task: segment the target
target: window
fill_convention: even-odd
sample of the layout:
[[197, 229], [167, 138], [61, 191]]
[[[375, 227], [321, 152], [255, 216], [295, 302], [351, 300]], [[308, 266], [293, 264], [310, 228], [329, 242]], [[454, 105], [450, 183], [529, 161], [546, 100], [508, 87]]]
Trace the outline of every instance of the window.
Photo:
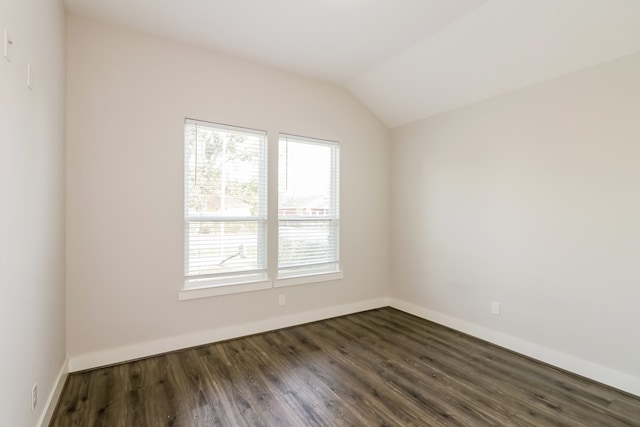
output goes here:
[[252, 282], [266, 280], [266, 229], [267, 225], [266, 204], [266, 132], [187, 119], [185, 123], [185, 212], [184, 217], [185, 237], [185, 289]]
[[[339, 145], [335, 142], [283, 134], [279, 138], [278, 155], [267, 160], [267, 132], [201, 121], [186, 119], [184, 130], [185, 165], [184, 232], [184, 286], [178, 295], [181, 300], [315, 282], [342, 279], [339, 269]], [[267, 168], [278, 175], [278, 193], [267, 194]], [[270, 199], [277, 208], [278, 216], [267, 217], [267, 204]], [[273, 244], [267, 245], [267, 228], [272, 231]]]
[[279, 139], [278, 226], [278, 279], [316, 274], [339, 272], [339, 143], [290, 135], [281, 134]]

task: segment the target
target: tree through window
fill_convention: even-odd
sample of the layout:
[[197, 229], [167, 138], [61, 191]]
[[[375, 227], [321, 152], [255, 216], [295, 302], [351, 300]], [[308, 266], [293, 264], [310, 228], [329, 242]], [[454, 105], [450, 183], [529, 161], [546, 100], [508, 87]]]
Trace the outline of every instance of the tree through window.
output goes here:
[[266, 132], [187, 119], [185, 125], [185, 287], [189, 288], [266, 279]]

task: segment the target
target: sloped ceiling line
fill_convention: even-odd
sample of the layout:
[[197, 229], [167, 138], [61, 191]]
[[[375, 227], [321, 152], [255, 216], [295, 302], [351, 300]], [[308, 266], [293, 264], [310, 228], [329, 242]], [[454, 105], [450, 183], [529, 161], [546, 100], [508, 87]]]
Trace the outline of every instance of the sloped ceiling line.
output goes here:
[[330, 0], [316, 1], [284, 0], [184, 0], [177, 2], [150, 0], [63, 0], [69, 12], [241, 58], [294, 73], [331, 82], [349, 90], [389, 127], [397, 127], [510, 91], [557, 77], [640, 51], [640, 0]]

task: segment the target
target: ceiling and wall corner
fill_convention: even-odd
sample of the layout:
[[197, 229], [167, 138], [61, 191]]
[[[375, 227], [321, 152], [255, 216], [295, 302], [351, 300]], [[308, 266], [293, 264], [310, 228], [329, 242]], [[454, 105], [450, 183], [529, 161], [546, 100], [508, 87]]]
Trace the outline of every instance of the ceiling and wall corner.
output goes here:
[[419, 42], [347, 84], [348, 88], [390, 127], [395, 127], [429, 117], [524, 87], [532, 85], [640, 51], [640, 2], [631, 0], [599, 0], [586, 2], [582, 0], [540, 0], [530, 1], [492, 0], [430, 37]]
[[[331, 317], [338, 306], [356, 311], [388, 296], [388, 240], [389, 130], [349, 93], [332, 84], [287, 73], [275, 69], [76, 16], [67, 17], [67, 110], [69, 118], [67, 138], [67, 251], [68, 351], [72, 370], [85, 369], [227, 338], [227, 331], [244, 335], [276, 326], [310, 313]], [[268, 152], [277, 154], [278, 132], [340, 141], [341, 177], [340, 256], [344, 279], [311, 284], [184, 301], [177, 300], [184, 281], [184, 209], [183, 142], [185, 117], [266, 130], [269, 136]], [[278, 295], [286, 292], [287, 306], [278, 305]], [[268, 182], [277, 184], [277, 171], [272, 169]]]
[[179, 2], [159, 2], [155, 0], [64, 0], [67, 7], [72, 13], [95, 18], [110, 23], [246, 59], [299, 74], [341, 84], [348, 82], [414, 43], [437, 32], [466, 13], [483, 4], [487, 0], [345, 0], [302, 1], [296, 0], [265, 1], [261, 0], [183, 0]]
[[185, 0], [178, 2], [159, 2], [152, 0], [63, 0], [70, 12], [260, 63], [276, 68], [341, 85], [351, 92], [389, 127], [393, 128], [520, 88], [535, 84], [640, 51], [640, 2], [633, 0], [535, 0], [523, 1], [501, 0], [325, 0], [320, 2], [241, 0]]
[[[392, 194], [391, 257], [392, 297], [400, 301], [399, 308], [640, 396], [640, 342], [629, 338], [629, 331], [640, 323], [640, 273], [637, 262], [640, 237], [640, 195], [638, 191], [640, 149], [640, 52], [392, 130]], [[491, 311], [492, 302], [501, 302], [498, 317]]]

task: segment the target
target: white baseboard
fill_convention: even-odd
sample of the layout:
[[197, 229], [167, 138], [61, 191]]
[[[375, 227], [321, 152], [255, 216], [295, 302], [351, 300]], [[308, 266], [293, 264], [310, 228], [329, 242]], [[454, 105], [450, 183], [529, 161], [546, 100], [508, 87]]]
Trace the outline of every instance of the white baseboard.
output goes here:
[[389, 298], [379, 298], [344, 305], [336, 306], [300, 313], [291, 314], [253, 322], [194, 333], [115, 348], [72, 356], [69, 361], [69, 371], [72, 372], [104, 366], [141, 358], [176, 350], [249, 335], [320, 320], [387, 306], [389, 306]]
[[391, 298], [389, 305], [394, 308], [454, 329], [543, 362], [635, 395], [640, 397], [640, 378], [558, 351], [517, 338], [453, 317], [404, 301]]
[[56, 382], [49, 395], [45, 404], [45, 408], [38, 421], [37, 426], [42, 427], [47, 427], [50, 423], [56, 406], [62, 391], [67, 376], [69, 371], [69, 359], [67, 358], [64, 362], [56, 379]]

